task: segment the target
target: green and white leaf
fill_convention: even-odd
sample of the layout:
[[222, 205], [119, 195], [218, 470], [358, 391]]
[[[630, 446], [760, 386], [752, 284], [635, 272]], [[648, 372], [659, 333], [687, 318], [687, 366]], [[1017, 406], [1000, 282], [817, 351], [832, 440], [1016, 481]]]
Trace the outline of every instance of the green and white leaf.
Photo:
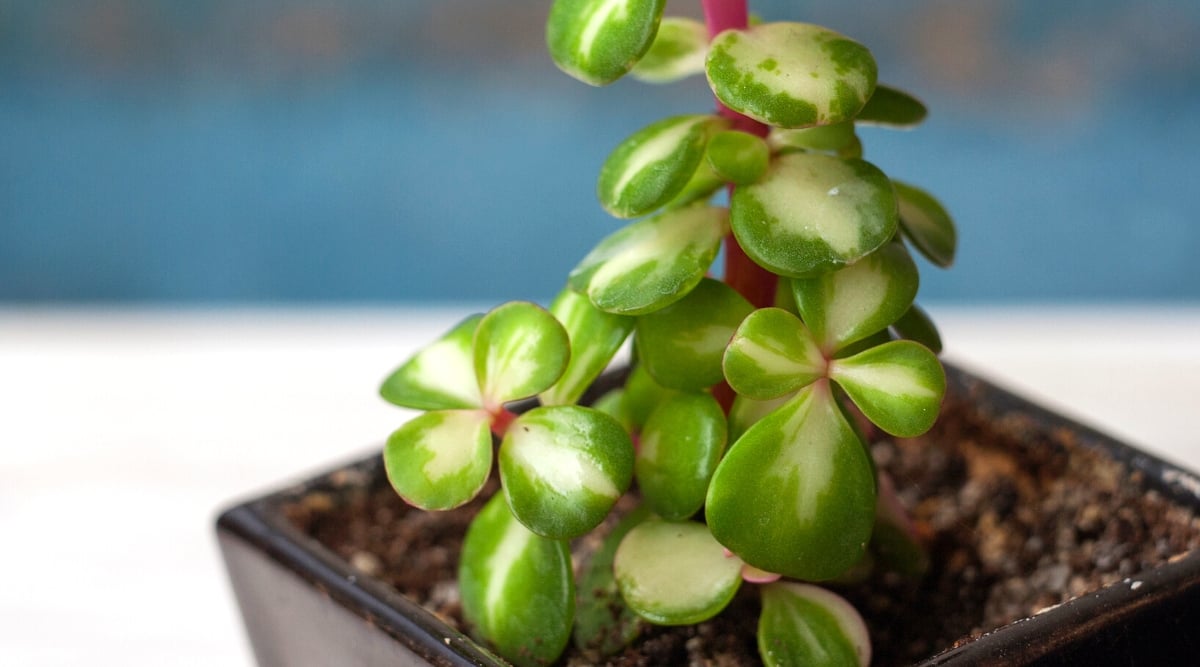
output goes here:
[[381, 386], [380, 393], [384, 399], [399, 406], [423, 410], [481, 407], [482, 403], [472, 361], [472, 339], [482, 316], [477, 314], [467, 318], [438, 340], [421, 350], [390, 375]]
[[576, 266], [568, 278], [571, 288], [586, 294], [597, 307], [608, 312], [630, 315], [642, 315], [662, 308], [682, 298], [698, 284], [716, 257], [722, 239], [728, 230], [728, 213], [726, 209], [697, 205], [669, 211], [633, 223], [606, 238]]
[[686, 115], [666, 118], [656, 122], [627, 138], [609, 155], [601, 169], [597, 187], [597, 195], [603, 207], [614, 216], [622, 218], [638, 217], [653, 212], [675, 198], [690, 181], [704, 157], [706, 144], [713, 133], [728, 125], [729, 121], [715, 115]]
[[554, 316], [537, 305], [527, 302], [510, 302], [494, 308], [481, 321], [475, 335], [474, 352], [474, 367], [485, 406], [493, 411], [504, 403], [533, 396], [549, 388], [565, 372], [570, 356], [570, 342], [567, 333]]
[[659, 26], [666, 0], [555, 0], [549, 14], [546, 29], [546, 41], [551, 57], [561, 70], [582, 81], [597, 86], [609, 84], [625, 75], [651, 47]]
[[867, 418], [889, 434], [900, 437], [912, 437], [926, 432], [937, 419], [946, 387], [945, 372], [935, 354], [920, 344], [905, 340], [887, 342], [852, 356], [831, 362], [829, 372], [831, 378], [841, 387]]
[[623, 517], [584, 563], [578, 580], [576, 620], [573, 633], [575, 645], [594, 663], [600, 662], [599, 658], [617, 653], [637, 637], [642, 627], [641, 619], [626, 606], [617, 585], [613, 568], [616, 550], [629, 531], [647, 519], [651, 515], [646, 505], [640, 505]]
[[[826, 152], [845, 157], [861, 157], [861, 146], [855, 130], [855, 124], [851, 121], [826, 125], [795, 129], [772, 128], [767, 138], [768, 144], [774, 152], [783, 152], [795, 150]], [[858, 154], [854, 155], [845, 155], [847, 151]]]
[[872, 95], [856, 118], [857, 123], [898, 128], [911, 128], [922, 122], [927, 115], [927, 109], [922, 102], [906, 92], [879, 83]]
[[580, 536], [598, 525], [631, 483], [634, 464], [634, 452], [630, 437], [617, 421], [598, 410], [577, 406], [537, 407], [517, 418], [508, 428], [499, 451], [499, 467], [504, 493], [515, 516], [534, 533], [553, 539], [568, 539]]
[[651, 83], [667, 83], [703, 72], [708, 43], [707, 29], [701, 21], [685, 17], [663, 17], [656, 36], [650, 48], [629, 73], [636, 78]]
[[754, 310], [753, 306], [732, 288], [719, 281], [705, 277], [685, 298], [662, 309], [637, 319], [636, 342], [642, 365], [659, 385], [673, 389], [698, 390], [712, 386], [723, 379], [722, 354], [741, 321]]
[[826, 362], [811, 333], [795, 315], [778, 308], [765, 308], [754, 311], [741, 323], [724, 353], [723, 366], [726, 380], [737, 393], [758, 400], [767, 400], [791, 393], [816, 380], [824, 374]]
[[633, 329], [635, 319], [605, 312], [598, 309], [584, 296], [566, 288], [561, 292], [550, 306], [550, 311], [566, 330], [570, 343], [570, 358], [566, 369], [554, 385], [539, 395], [542, 405], [562, 405], [576, 403], [593, 381], [602, 373]]
[[957, 233], [953, 220], [939, 201], [927, 192], [913, 186], [893, 181], [898, 198], [901, 227], [905, 235], [922, 254], [938, 267], [948, 267], [953, 263], [957, 244]]
[[914, 303], [906, 313], [891, 326], [898, 337], [914, 341], [923, 345], [936, 354], [940, 354], [942, 350], [942, 340], [934, 322], [924, 310]]
[[543, 538], [531, 532], [512, 516], [503, 498], [497, 493], [472, 522], [466, 534], [459, 569], [459, 581], [464, 615], [475, 634], [497, 649], [507, 660], [520, 667], [549, 664], [555, 661], [565, 648], [570, 638], [575, 606], [574, 581], [570, 553], [566, 542]]
[[747, 185], [758, 181], [766, 171], [770, 160], [770, 149], [765, 140], [749, 133], [733, 130], [726, 130], [714, 134], [708, 143], [706, 151], [706, 160], [716, 174], [723, 180], [739, 185]]
[[813, 278], [792, 280], [793, 290], [801, 316], [813, 333], [821, 349], [831, 353], [885, 329], [899, 319], [910, 309], [919, 287], [919, 275], [917, 267], [902, 244], [890, 243], [847, 267]]
[[635, 473], [643, 499], [656, 514], [668, 520], [684, 520], [695, 514], [704, 503], [709, 481], [725, 448], [727, 433], [726, 419], [721, 407], [711, 394], [700, 392], [677, 394], [658, 407], [651, 415], [642, 431], [635, 463]]
[[826, 380], [802, 388], [791, 400], [752, 426], [728, 451], [711, 479], [705, 510], [708, 525], [716, 539], [754, 567], [799, 579], [818, 581], [837, 577], [861, 559], [870, 536], [875, 514], [875, 484], [873, 466], [861, 441], [842, 413]]
[[867, 48], [831, 30], [810, 23], [764, 23], [745, 30], [726, 30], [712, 40], [706, 62], [707, 77], [714, 94], [729, 108], [771, 126], [793, 128], [832, 124], [853, 120], [874, 92], [877, 75], [876, 62]]
[[493, 457], [489, 413], [478, 410], [444, 410], [428, 412], [413, 419], [391, 434], [384, 449], [383, 458], [388, 479], [395, 490], [408, 503], [426, 510], [444, 510], [459, 506], [473, 499], [483, 486], [490, 472]]
[[660, 625], [687, 625], [701, 622], [717, 614], [729, 604], [741, 584], [741, 559], [726, 556], [722, 547], [703, 524], [692, 522], [673, 522], [649, 520], [632, 529], [618, 548], [614, 564], [615, 575], [622, 594], [628, 606], [645, 619]]
[[796, 665], [818, 665], [834, 667], [866, 667], [871, 661], [871, 645], [866, 624], [853, 606], [843, 598], [830, 591], [813, 585], [793, 582], [778, 582], [762, 587], [762, 610], [759, 621], [758, 638], [760, 656], [768, 667], [792, 667]]
[[755, 184], [737, 188], [731, 199], [730, 224], [738, 242], [750, 258], [772, 272], [791, 277], [810, 277], [850, 264], [880, 247], [892, 238], [898, 226], [898, 208], [891, 182], [879, 169], [867, 162], [813, 153], [790, 153], [776, 157], [764, 178]]

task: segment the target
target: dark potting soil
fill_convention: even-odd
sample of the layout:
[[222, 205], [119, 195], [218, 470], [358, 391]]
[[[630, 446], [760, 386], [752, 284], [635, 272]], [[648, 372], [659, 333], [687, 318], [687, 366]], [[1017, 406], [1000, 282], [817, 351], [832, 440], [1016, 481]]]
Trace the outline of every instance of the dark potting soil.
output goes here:
[[[915, 663], [957, 643], [1118, 581], [1200, 547], [1200, 517], [1143, 487], [1141, 474], [1075, 442], [1071, 431], [1046, 436], [1020, 417], [993, 422], [949, 398], [942, 419], [928, 435], [914, 440], [879, 440], [871, 449], [878, 466], [889, 473], [929, 550], [932, 566], [919, 581], [883, 571], [854, 586], [831, 586], [861, 610], [871, 632], [875, 665], [901, 665]], [[468, 523], [481, 502], [448, 512], [428, 513], [409, 509], [383, 480], [350, 469], [335, 476], [330, 490], [312, 492], [284, 508], [292, 522], [367, 575], [382, 578], [456, 628], [464, 629], [455, 582], [459, 548]], [[567, 666], [760, 665], [754, 637], [758, 605], [753, 585], [745, 585], [730, 608], [709, 622], [682, 628], [646, 627], [639, 640], [622, 654], [604, 659], [573, 652], [560, 661]]]

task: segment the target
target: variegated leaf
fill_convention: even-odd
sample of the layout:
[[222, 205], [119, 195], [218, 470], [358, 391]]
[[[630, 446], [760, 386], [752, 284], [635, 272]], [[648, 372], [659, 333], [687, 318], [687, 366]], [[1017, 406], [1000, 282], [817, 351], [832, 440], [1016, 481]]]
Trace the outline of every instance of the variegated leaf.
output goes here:
[[600, 523], [631, 482], [634, 463], [633, 447], [629, 435], [613, 418], [597, 410], [578, 406], [537, 407], [517, 418], [508, 428], [499, 452], [499, 466], [504, 493], [515, 516], [531, 530], [540, 535], [556, 539], [569, 539], [584, 534]]
[[924, 120], [927, 114], [927, 110], [924, 104], [904, 91], [884, 85], [877, 85], [871, 97], [856, 118], [858, 123], [900, 128], [909, 128], [915, 126]]
[[824, 374], [826, 362], [811, 333], [795, 315], [778, 308], [764, 308], [756, 311], [745, 318], [725, 350], [723, 364], [725, 378], [737, 393], [756, 400], [767, 400], [791, 393], [816, 380]]
[[576, 403], [584, 392], [607, 366], [633, 329], [635, 319], [605, 312], [598, 309], [584, 296], [568, 289], [562, 291], [551, 305], [550, 311], [564, 327], [570, 340], [570, 358], [566, 369], [555, 385], [538, 395], [543, 405], [563, 405]]
[[385, 400], [403, 407], [425, 410], [480, 407], [482, 403], [472, 361], [472, 344], [474, 333], [483, 315], [473, 315], [457, 325], [440, 339], [421, 350], [390, 375], [381, 386], [380, 393]]
[[636, 78], [651, 83], [667, 83], [703, 72], [708, 43], [707, 29], [702, 22], [687, 17], [664, 17], [661, 21], [657, 34], [650, 48], [629, 73]]
[[495, 495], [472, 522], [464, 541], [459, 569], [459, 582], [464, 616], [475, 634], [497, 649], [507, 660], [520, 667], [549, 664], [555, 661], [565, 648], [570, 638], [575, 606], [574, 582], [570, 552], [566, 542], [543, 538], [531, 532], [513, 517], [501, 495]]
[[703, 524], [692, 522], [673, 522], [650, 520], [639, 524], [625, 537], [617, 551], [614, 566], [617, 581], [627, 605], [645, 619], [660, 625], [689, 625], [711, 618], [727, 606], [740, 586], [742, 562], [738, 558], [726, 556], [722, 547]]
[[936, 356], [924, 346], [911, 341], [901, 340], [888, 342], [849, 357], [832, 361], [829, 370], [830, 377], [841, 387], [867, 418], [888, 433], [901, 437], [912, 437], [926, 432], [937, 419], [946, 387], [945, 373]]
[[722, 238], [728, 230], [728, 214], [725, 209], [703, 206], [689, 206], [634, 222], [606, 238], [576, 266], [569, 276], [571, 289], [585, 293], [598, 308], [608, 312], [631, 315], [639, 315], [655, 311], [680, 299], [698, 284], [716, 257]]
[[758, 181], [766, 171], [770, 158], [770, 150], [766, 142], [760, 137], [744, 132], [733, 130], [726, 130], [715, 134], [709, 141], [706, 152], [706, 159], [716, 174], [724, 180], [739, 185], [747, 185]]
[[792, 153], [778, 156], [762, 180], [752, 185], [736, 188], [731, 200], [730, 223], [738, 242], [750, 258], [772, 272], [791, 277], [810, 277], [850, 264], [878, 248], [892, 238], [898, 226], [898, 207], [891, 183], [879, 169], [865, 161], [811, 153]]
[[762, 608], [758, 628], [759, 653], [767, 667], [792, 667], [796, 665], [824, 665], [834, 667], [866, 667], [871, 661], [871, 646], [867, 626], [853, 605], [831, 591], [809, 584], [790, 582], [778, 582], [762, 587]]
[[636, 342], [642, 364], [659, 385], [673, 389], [696, 390], [710, 387], [723, 379], [722, 358], [727, 344], [742, 320], [754, 310], [752, 305], [732, 288], [720, 281], [705, 278], [682, 300], [637, 319]]
[[898, 197], [901, 227], [905, 235], [922, 254], [936, 265], [944, 268], [950, 266], [954, 260], [957, 242], [957, 233], [953, 220], [937, 199], [923, 190], [900, 182], [893, 182]]
[[638, 217], [653, 212], [675, 198], [690, 181], [704, 157], [706, 145], [712, 133], [729, 124], [727, 120], [711, 115], [672, 116], [656, 122], [627, 138], [609, 155], [601, 169], [596, 193], [603, 207], [613, 215], [622, 218]]
[[635, 473], [643, 499], [657, 515], [669, 520], [684, 520], [695, 514], [704, 502], [709, 481], [725, 448], [727, 433], [726, 419], [720, 405], [712, 395], [700, 391], [676, 394], [657, 408], [651, 415], [642, 431], [635, 463]]
[[793, 290], [802, 317], [824, 351], [831, 353], [883, 330], [900, 318], [911, 306], [919, 288], [919, 275], [917, 267], [902, 244], [890, 243], [873, 253], [844, 268], [813, 278], [792, 280]]
[[861, 559], [870, 536], [875, 514], [875, 479], [866, 448], [842, 413], [827, 381], [820, 381], [802, 389], [791, 400], [755, 424], [731, 446], [711, 479], [705, 510], [707, 522], [716, 539], [752, 566], [798, 579], [816, 581], [836, 578]]
[[866, 47], [826, 28], [804, 23], [767, 23], [744, 30], [728, 30], [716, 36], [711, 43], [706, 62], [707, 77], [714, 94], [731, 109], [766, 124], [779, 127], [794, 128], [845, 122], [853, 119], [871, 96], [876, 84], [877, 68], [874, 58]]
[[940, 354], [942, 350], [942, 340], [934, 322], [924, 310], [914, 303], [904, 315], [892, 324], [892, 328], [898, 337], [920, 343], [936, 354]]
[[586, 559], [580, 573], [577, 589], [577, 614], [573, 633], [575, 645], [589, 657], [596, 655], [604, 657], [617, 653], [637, 637], [643, 625], [639, 617], [628, 608], [620, 594], [613, 570], [613, 564], [617, 548], [630, 530], [649, 518], [651, 512], [642, 504], [624, 516], [604, 538], [599, 548]]
[[493, 412], [504, 403], [533, 396], [553, 385], [566, 369], [570, 354], [570, 343], [567, 333], [554, 316], [535, 304], [524, 302], [510, 302], [494, 308], [481, 321], [475, 335], [474, 352], [474, 367], [485, 406]]
[[490, 473], [493, 456], [489, 414], [482, 410], [439, 410], [425, 413], [408, 422], [389, 437], [382, 455], [388, 479], [399, 495], [408, 503], [426, 510], [446, 510], [463, 504], [476, 497]]
[[568, 74], [586, 83], [598, 86], [612, 83], [628, 72], [651, 46], [659, 26], [666, 0], [555, 0], [549, 14], [546, 29], [546, 41], [551, 57], [559, 68]]

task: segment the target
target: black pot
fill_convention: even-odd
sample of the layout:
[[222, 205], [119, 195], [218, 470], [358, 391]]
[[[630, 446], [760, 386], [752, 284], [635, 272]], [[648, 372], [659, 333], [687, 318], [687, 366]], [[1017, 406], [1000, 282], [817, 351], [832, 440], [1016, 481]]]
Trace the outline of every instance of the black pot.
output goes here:
[[[333, 490], [346, 475], [378, 480], [383, 474], [378, 454], [297, 486], [243, 503], [223, 513], [216, 522], [219, 542], [259, 666], [387, 665], [501, 665], [506, 664], [467, 637], [449, 627], [381, 581], [360, 575], [351, 565], [293, 526], [280, 508], [314, 490]], [[1192, 664], [1200, 650], [1200, 551], [1194, 550], [1163, 565], [943, 651], [924, 661], [923, 665], [1025, 665]], [[1132, 485], [1136, 483], [1200, 514], [1200, 477], [1061, 417], [960, 370], [947, 367], [949, 395], [970, 399], [972, 408], [1002, 424], [1018, 424], [1022, 434], [1097, 450], [1124, 464]]]

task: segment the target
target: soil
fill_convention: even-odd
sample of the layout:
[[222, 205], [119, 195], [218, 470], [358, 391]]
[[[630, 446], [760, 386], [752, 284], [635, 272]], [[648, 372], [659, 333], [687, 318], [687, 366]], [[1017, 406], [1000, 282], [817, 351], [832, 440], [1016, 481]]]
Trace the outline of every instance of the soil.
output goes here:
[[[942, 418], [929, 435], [913, 440], [878, 440], [871, 449], [879, 468], [889, 473], [929, 550], [932, 565], [920, 581], [883, 571], [854, 586], [832, 587], [856, 605], [869, 625], [876, 665], [912, 665], [960, 642], [1124, 579], [1200, 546], [1200, 516], [1143, 487], [1142, 474], [1074, 441], [1075, 431], [1045, 434], [1022, 416], [993, 421], [973, 411], [964, 400], [949, 399]], [[461, 539], [479, 503], [448, 512], [429, 513], [408, 509], [382, 478], [351, 469], [336, 474], [327, 489], [311, 492], [285, 508], [292, 522], [366, 574], [382, 578], [453, 626], [464, 630], [454, 578]], [[758, 608], [753, 586], [746, 585], [730, 608], [711, 621], [685, 628], [648, 627], [626, 652], [606, 659], [571, 652], [560, 661], [566, 666], [760, 665], [754, 637]]]

